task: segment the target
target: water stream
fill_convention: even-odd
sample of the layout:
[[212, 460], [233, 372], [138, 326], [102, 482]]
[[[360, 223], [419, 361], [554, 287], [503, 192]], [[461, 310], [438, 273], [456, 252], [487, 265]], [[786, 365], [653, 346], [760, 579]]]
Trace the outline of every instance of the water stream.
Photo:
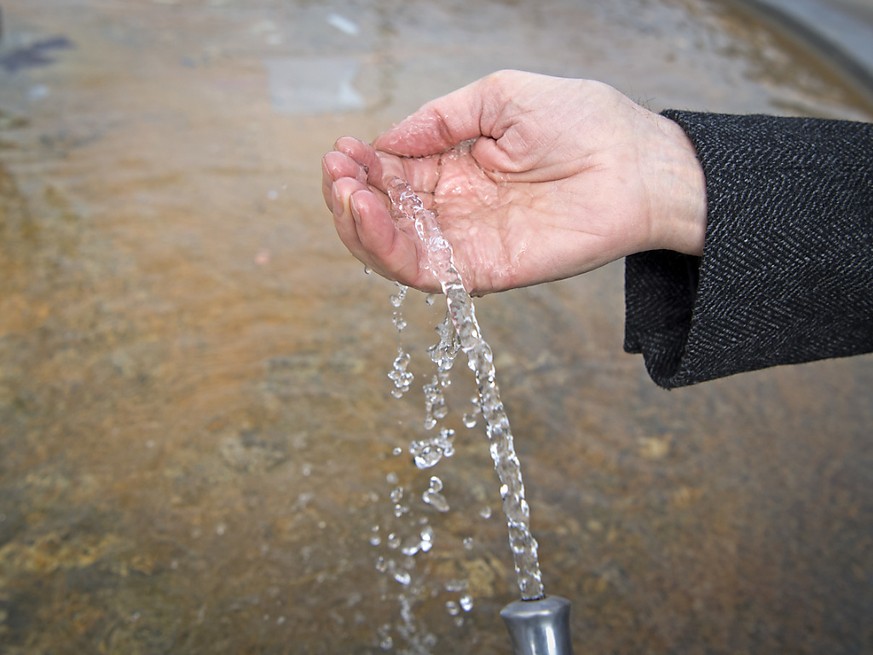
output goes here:
[[[485, 421], [491, 456], [501, 485], [500, 492], [509, 532], [509, 539], [522, 600], [540, 599], [544, 594], [537, 552], [537, 543], [530, 530], [530, 510], [526, 500], [521, 470], [508, 417], [500, 398], [491, 348], [482, 336], [476, 317], [474, 304], [454, 263], [452, 247], [442, 234], [435, 213], [425, 208], [421, 200], [404, 180], [396, 178], [389, 185], [388, 191], [394, 216], [404, 230], [412, 228], [424, 246], [427, 266], [438, 280], [446, 299], [447, 313], [455, 332], [459, 349], [467, 355], [469, 368], [474, 372], [479, 398], [479, 407]], [[443, 356], [435, 358], [440, 373], [445, 374], [450, 366], [454, 350], [447, 339], [448, 329], [441, 330], [441, 342], [435, 350]], [[435, 379], [431, 385], [426, 385], [427, 412], [426, 425], [431, 420], [434, 406], [442, 407], [439, 380]], [[413, 453], [418, 463], [427, 447]], [[401, 364], [398, 379], [404, 380], [405, 367]], [[397, 359], [406, 362], [402, 351]], [[395, 373], [399, 369], [395, 360]], [[440, 435], [447, 441], [445, 432]]]

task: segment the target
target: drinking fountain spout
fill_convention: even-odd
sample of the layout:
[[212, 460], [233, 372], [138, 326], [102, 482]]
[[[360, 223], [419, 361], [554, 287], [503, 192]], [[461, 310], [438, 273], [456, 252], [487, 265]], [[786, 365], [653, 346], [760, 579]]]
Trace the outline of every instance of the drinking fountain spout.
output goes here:
[[572, 655], [572, 644], [570, 638], [569, 621], [570, 603], [567, 599], [556, 596], [546, 596], [540, 599], [514, 601], [502, 609], [500, 614], [507, 626], [512, 643], [513, 655]]

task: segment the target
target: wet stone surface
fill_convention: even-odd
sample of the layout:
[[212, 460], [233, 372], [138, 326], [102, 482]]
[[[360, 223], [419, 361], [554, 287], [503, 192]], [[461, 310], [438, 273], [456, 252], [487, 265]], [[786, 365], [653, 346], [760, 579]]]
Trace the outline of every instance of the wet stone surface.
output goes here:
[[[432, 378], [428, 354], [440, 305], [412, 292], [403, 305], [407, 327], [398, 335], [388, 299], [395, 286], [363, 271], [339, 243], [321, 199], [319, 159], [341, 133], [369, 138], [428, 99], [503, 66], [602, 79], [652, 106], [870, 119], [870, 107], [804, 51], [741, 14], [704, 0], [509, 3], [335, 2], [211, 0], [108, 3], [91, 0], [14, 0], [3, 2], [3, 38], [0, 62], [0, 649], [4, 654], [305, 653], [507, 653], [508, 640], [497, 613], [517, 592], [483, 426], [465, 427], [472, 389], [461, 366], [447, 395], [453, 455], [422, 471], [413, 466], [409, 443], [425, 439], [422, 384]], [[573, 600], [572, 623], [578, 653], [859, 653], [873, 650], [871, 448], [873, 366], [867, 357], [760, 372], [666, 394], [649, 381], [639, 359], [621, 354], [622, 269], [617, 264], [573, 280], [477, 300], [477, 315], [492, 348], [524, 473], [546, 590]], [[390, 367], [401, 341], [417, 378], [402, 401], [391, 397]]]

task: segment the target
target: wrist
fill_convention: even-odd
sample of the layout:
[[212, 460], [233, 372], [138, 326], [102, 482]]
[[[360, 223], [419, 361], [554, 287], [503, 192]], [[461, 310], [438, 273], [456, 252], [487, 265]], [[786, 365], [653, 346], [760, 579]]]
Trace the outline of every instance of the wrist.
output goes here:
[[702, 255], [707, 223], [707, 205], [705, 177], [695, 147], [681, 126], [664, 116], [657, 116], [659, 128], [663, 142], [659, 150], [659, 174], [653, 194], [653, 239], [657, 248], [673, 250], [680, 253], [698, 256]]

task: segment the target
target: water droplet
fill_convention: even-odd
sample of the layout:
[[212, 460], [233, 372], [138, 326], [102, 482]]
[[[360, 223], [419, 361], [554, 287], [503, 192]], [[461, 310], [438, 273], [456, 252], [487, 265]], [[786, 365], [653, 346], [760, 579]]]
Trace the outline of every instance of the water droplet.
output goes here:
[[414, 455], [413, 460], [417, 468], [421, 469], [430, 468], [436, 465], [442, 459], [442, 452], [437, 448], [431, 444], [418, 445], [422, 442], [414, 442], [410, 449]]
[[397, 287], [397, 292], [390, 296], [390, 301], [391, 305], [395, 308], [399, 308], [402, 304], [406, 297], [409, 288], [399, 283], [395, 283]]
[[405, 555], [410, 557], [416, 555], [420, 551], [421, 547], [421, 542], [418, 538], [414, 537], [409, 537], [404, 543], [402, 549], [401, 547], [401, 552]]
[[468, 587], [467, 581], [463, 579], [454, 579], [446, 582], [445, 587], [446, 591], [455, 593], [458, 592], [466, 591]]
[[453, 600], [448, 600], [445, 605], [447, 611], [450, 616], [457, 616], [460, 612], [460, 608], [457, 602]]
[[491, 507], [487, 506], [485, 506], [479, 511], [480, 516], [484, 519], [488, 519], [492, 516], [492, 511]]
[[436, 297], [437, 294], [430, 293], [432, 294], [427, 294], [425, 297], [425, 303], [430, 306], [434, 304]]
[[401, 570], [394, 572], [393, 576], [396, 581], [402, 585], [407, 586], [411, 581], [411, 576], [409, 572]]
[[450, 509], [449, 503], [441, 493], [428, 489], [422, 495], [422, 501], [429, 505], [441, 513], [448, 512]]
[[382, 650], [388, 651], [393, 648], [393, 640], [390, 634], [391, 630], [391, 626], [388, 624], [384, 624], [377, 629], [377, 636], [379, 640], [379, 645]]
[[440, 478], [433, 476], [430, 479], [428, 488], [422, 495], [422, 501], [431, 506], [439, 512], [447, 512], [450, 508], [449, 504], [445, 497], [440, 493], [443, 488], [443, 484]]
[[365, 275], [371, 275], [372, 271], [372, 270], [369, 266], [365, 265], [363, 271]]
[[471, 537], [467, 537], [463, 539], [463, 545], [466, 550], [472, 550], [474, 546], [474, 539]]
[[468, 612], [472, 611], [473, 605], [473, 598], [469, 595], [463, 595], [459, 600], [459, 604], [463, 611]]
[[404, 450], [400, 447], [395, 447], [392, 452], [393, 456], [398, 456], [402, 455], [403, 451]]

